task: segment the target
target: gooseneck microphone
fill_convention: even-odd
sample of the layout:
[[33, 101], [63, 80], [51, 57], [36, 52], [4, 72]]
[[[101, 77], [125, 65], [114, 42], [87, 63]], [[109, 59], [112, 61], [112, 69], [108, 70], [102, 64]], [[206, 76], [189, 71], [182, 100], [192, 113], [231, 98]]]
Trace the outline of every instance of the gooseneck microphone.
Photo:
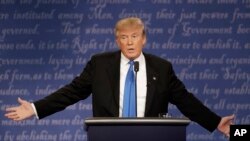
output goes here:
[[137, 61], [135, 61], [134, 64], [135, 78], [135, 112], [137, 118], [137, 73], [139, 70], [139, 62]]
[[136, 61], [134, 63], [134, 71], [137, 73], [139, 70], [139, 63], [140, 62]]

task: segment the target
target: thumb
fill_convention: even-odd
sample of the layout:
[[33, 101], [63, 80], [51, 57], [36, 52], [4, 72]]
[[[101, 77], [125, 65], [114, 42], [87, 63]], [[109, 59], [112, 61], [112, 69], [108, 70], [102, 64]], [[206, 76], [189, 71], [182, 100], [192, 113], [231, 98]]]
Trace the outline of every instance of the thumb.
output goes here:
[[232, 120], [235, 118], [235, 115], [233, 114], [227, 117]]
[[236, 117], [234, 113], [232, 116], [231, 114], [232, 125], [234, 121], [235, 122]]
[[235, 117], [235, 115], [233, 114], [231, 115], [226, 118], [227, 122], [230, 122], [228, 123], [233, 124]]
[[21, 105], [25, 103], [26, 101], [22, 99], [19, 97], [18, 96], [18, 101]]

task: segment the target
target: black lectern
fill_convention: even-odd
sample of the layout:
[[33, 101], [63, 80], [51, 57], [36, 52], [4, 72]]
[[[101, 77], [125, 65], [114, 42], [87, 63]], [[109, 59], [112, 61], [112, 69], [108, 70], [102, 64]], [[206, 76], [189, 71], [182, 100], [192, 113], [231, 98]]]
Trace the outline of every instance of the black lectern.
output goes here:
[[87, 132], [88, 136], [88, 141], [186, 141], [186, 127], [190, 122], [190, 120], [186, 118], [90, 118], [85, 120], [85, 128]]

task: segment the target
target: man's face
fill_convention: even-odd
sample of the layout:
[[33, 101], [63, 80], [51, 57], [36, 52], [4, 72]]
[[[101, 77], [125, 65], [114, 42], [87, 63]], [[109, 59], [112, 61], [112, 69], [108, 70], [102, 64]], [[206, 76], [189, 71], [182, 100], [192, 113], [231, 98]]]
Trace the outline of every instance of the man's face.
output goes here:
[[129, 28], [131, 29], [125, 28], [127, 29], [120, 30], [119, 33], [116, 38], [116, 42], [121, 50], [124, 56], [131, 60], [132, 60], [138, 57], [141, 53], [144, 46], [146, 42], [146, 38], [142, 33], [142, 29], [134, 28]]

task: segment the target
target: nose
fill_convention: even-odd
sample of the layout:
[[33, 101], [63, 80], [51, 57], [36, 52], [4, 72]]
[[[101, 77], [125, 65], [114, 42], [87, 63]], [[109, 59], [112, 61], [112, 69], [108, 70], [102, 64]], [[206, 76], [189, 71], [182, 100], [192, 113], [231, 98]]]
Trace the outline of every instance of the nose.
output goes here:
[[132, 37], [128, 37], [127, 44], [128, 45], [132, 45], [133, 44], [133, 40]]

